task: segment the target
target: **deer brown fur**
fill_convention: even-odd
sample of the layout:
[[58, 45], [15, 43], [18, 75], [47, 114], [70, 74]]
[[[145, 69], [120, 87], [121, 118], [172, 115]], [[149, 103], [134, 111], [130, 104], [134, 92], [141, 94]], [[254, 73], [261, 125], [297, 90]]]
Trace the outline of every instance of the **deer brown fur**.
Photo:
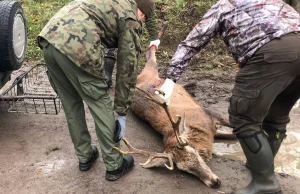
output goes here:
[[[160, 98], [154, 93], [161, 79], [159, 77], [154, 48], [150, 48], [147, 53], [147, 61], [144, 68], [137, 78], [137, 82], [136, 87], [140, 90], [136, 90], [131, 108], [131, 109], [137, 116], [146, 121], [158, 132], [163, 136], [164, 145], [166, 154], [171, 155], [173, 162], [175, 162], [178, 169], [191, 173], [201, 179], [208, 187], [217, 188], [220, 186], [221, 182], [217, 175], [214, 174], [207, 165], [206, 162], [212, 159], [214, 137], [217, 130], [216, 125], [216, 121], [224, 125], [229, 126], [228, 121], [219, 115], [208, 112], [196, 101], [189, 94], [180, 84], [175, 84], [170, 104], [168, 106], [168, 111], [173, 118], [176, 118], [176, 115], [185, 116], [185, 123], [180, 123], [186, 125], [180, 132], [180, 137], [188, 140], [188, 145], [180, 147], [175, 136], [173, 127], [164, 108], [159, 104], [149, 98]], [[153, 158], [147, 163], [143, 164], [143, 167], [148, 168], [159, 166], [164, 164], [168, 164], [168, 158], [156, 157], [154, 160]]]

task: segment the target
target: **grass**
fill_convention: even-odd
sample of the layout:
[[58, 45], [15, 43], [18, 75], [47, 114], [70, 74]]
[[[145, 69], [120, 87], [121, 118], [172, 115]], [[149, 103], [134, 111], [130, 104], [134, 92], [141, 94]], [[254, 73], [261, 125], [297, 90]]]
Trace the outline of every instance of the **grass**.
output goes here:
[[[210, 8], [217, 0], [198, 1], [196, 0], [156, 0], [156, 11], [158, 18], [158, 24], [160, 25], [165, 21], [169, 21], [169, 26], [167, 31], [163, 38], [162, 37], [160, 48], [157, 53], [157, 57], [159, 62], [159, 68], [160, 72], [165, 72], [170, 60], [178, 45], [187, 35], [193, 27], [199, 20], [208, 8]], [[71, 1], [72, 0], [24, 0], [21, 1], [27, 21], [28, 33], [28, 48], [26, 58], [29, 64], [43, 61], [42, 52], [38, 46], [36, 40], [37, 36], [45, 25], [58, 10]], [[215, 64], [231, 64], [233, 61], [223, 60], [222, 56], [229, 55], [227, 48], [219, 39], [214, 39], [207, 45], [203, 51], [192, 60], [189, 67], [198, 71], [204, 71], [209, 72], [214, 68], [218, 68], [221, 66]], [[145, 62], [144, 54], [149, 43], [149, 37], [146, 29], [144, 29], [142, 38], [141, 38], [143, 53], [139, 61], [140, 66], [144, 66]], [[203, 66], [205, 68], [198, 68]], [[216, 61], [213, 63], [210, 61]]]
[[[72, 1], [73, 0], [22, 0], [21, 3], [24, 10], [25, 15], [27, 23], [28, 35], [28, 49], [26, 55], [26, 59], [29, 61], [38, 61], [43, 60], [42, 57], [42, 53], [41, 49], [37, 46], [36, 38], [42, 29], [55, 13], [65, 5]], [[142, 36], [141, 40], [144, 45], [148, 41], [149, 37], [147, 33], [144, 33], [143, 38]], [[147, 30], [143, 30], [144, 32]]]
[[72, 0], [49, 0], [45, 1], [33, 0], [25, 0], [21, 2], [25, 15], [27, 23], [28, 33], [28, 48], [26, 57], [28, 61], [36, 60], [40, 60], [42, 55], [42, 53], [36, 42], [36, 38], [39, 33], [52, 16], [62, 7], [66, 4]]

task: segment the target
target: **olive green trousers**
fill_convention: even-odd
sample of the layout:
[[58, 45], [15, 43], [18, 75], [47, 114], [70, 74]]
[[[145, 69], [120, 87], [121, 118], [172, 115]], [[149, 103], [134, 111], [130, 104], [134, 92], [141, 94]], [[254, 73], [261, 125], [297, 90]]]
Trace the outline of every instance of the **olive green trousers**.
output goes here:
[[300, 39], [300, 32], [285, 35], [280, 38], [275, 39], [260, 48], [237, 74], [234, 87], [232, 93], [229, 110], [230, 122], [234, 128], [233, 132], [236, 134], [247, 131], [248, 135], [263, 129], [268, 133], [273, 132], [285, 134], [287, 125], [290, 121], [289, 114], [294, 105], [300, 97]]
[[115, 170], [121, 166], [123, 158], [122, 154], [113, 148], [114, 146], [119, 147], [119, 143], [114, 143], [113, 138], [115, 131], [115, 120], [113, 108], [113, 103], [108, 93], [108, 87], [106, 81], [89, 74], [76, 65], [64, 55], [46, 41], [42, 41], [43, 51], [45, 60], [48, 70], [48, 74], [51, 85], [58, 94], [63, 106], [67, 121], [69, 130], [74, 147], [80, 163], [87, 162], [92, 156], [91, 137], [88, 130], [85, 114], [84, 103], [85, 102], [89, 109], [95, 123], [95, 129], [101, 149], [103, 159], [107, 170], [111, 171]]

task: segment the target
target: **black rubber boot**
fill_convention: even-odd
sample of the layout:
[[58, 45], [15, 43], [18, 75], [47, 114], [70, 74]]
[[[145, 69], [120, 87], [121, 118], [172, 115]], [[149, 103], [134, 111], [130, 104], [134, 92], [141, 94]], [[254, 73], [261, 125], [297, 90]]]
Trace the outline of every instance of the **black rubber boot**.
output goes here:
[[248, 186], [240, 190], [234, 191], [233, 194], [281, 194], [281, 186], [276, 178], [274, 171], [274, 161], [273, 154], [268, 141], [265, 135], [261, 133], [256, 133], [249, 136], [238, 136], [241, 145], [248, 162], [249, 170], [251, 171], [252, 179]]
[[131, 170], [134, 166], [134, 160], [132, 156], [130, 155], [124, 155], [123, 157], [123, 161], [121, 166], [116, 170], [112, 171], [106, 171], [106, 175], [105, 176], [106, 180], [110, 181], [114, 181], [117, 180], [127, 172]]
[[82, 171], [86, 171], [90, 170], [93, 164], [97, 158], [98, 158], [99, 154], [98, 150], [96, 146], [92, 146], [93, 152], [93, 154], [89, 161], [85, 163], [79, 163], [79, 170]]
[[285, 132], [281, 132], [277, 131], [278, 132], [273, 132], [267, 131], [269, 132], [264, 132], [267, 134], [267, 138], [271, 148], [274, 158], [275, 158], [277, 154], [282, 142], [286, 136], [286, 133]]
[[[270, 131], [268, 132], [264, 131], [264, 132], [266, 135], [270, 146], [273, 154], [273, 158], [275, 158], [278, 152], [281, 145], [281, 144], [286, 136], [286, 132], [282, 132], [276, 131], [277, 132]], [[246, 163], [246, 167], [249, 168], [248, 161]]]

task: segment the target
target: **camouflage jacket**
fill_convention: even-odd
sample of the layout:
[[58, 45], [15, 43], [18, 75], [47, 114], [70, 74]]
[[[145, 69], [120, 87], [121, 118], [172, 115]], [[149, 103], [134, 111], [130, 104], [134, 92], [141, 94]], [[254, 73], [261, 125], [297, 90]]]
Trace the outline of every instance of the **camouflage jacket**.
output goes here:
[[146, 28], [149, 34], [151, 42], [153, 40], [157, 40], [158, 38], [158, 34], [159, 32], [156, 20], [156, 15], [154, 11], [153, 13], [145, 22]]
[[134, 0], [75, 0], [64, 7], [49, 21], [39, 35], [38, 40], [42, 37], [50, 43], [77, 65], [87, 72], [102, 79], [105, 79], [104, 68], [104, 48], [118, 48], [117, 74], [115, 100], [115, 111], [121, 115], [126, 115], [130, 105], [135, 86], [137, 74], [137, 60], [141, 50], [140, 45], [141, 25], [137, 18], [137, 7]]
[[243, 67], [252, 56], [260, 47], [274, 39], [282, 36], [291, 32], [300, 31], [300, 15], [291, 7], [282, 1], [280, 0], [220, 0], [215, 5], [210, 8], [200, 21], [193, 29], [186, 38], [185, 40], [180, 43], [172, 59], [167, 72], [167, 77], [175, 81], [178, 80], [191, 58], [201, 50], [210, 40], [212, 38], [219, 34], [226, 44], [230, 49], [235, 60]]
[[[157, 40], [159, 32], [156, 20], [156, 15], [154, 11], [153, 13], [145, 22], [146, 28], [149, 34], [151, 42], [153, 40]], [[117, 48], [108, 48], [110, 49], [105, 49], [104, 54], [107, 57], [116, 59], [117, 57]]]

